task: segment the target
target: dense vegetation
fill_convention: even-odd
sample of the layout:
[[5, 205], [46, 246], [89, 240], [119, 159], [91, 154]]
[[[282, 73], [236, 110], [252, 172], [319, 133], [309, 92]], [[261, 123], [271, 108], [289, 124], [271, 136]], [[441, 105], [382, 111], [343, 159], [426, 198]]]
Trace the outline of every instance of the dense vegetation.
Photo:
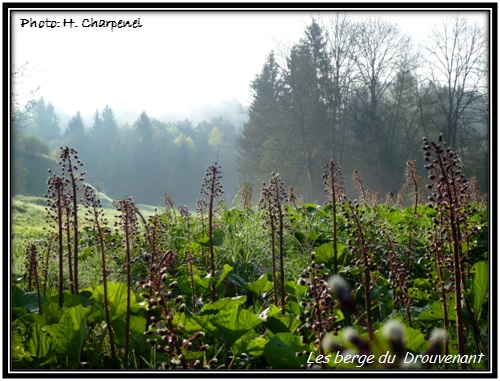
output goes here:
[[[60, 170], [49, 174], [45, 211], [39, 205], [43, 199], [15, 198], [13, 203], [12, 324], [11, 356], [13, 369], [171, 369], [297, 369], [310, 366], [325, 369], [473, 368], [486, 370], [489, 366], [488, 284], [489, 280], [488, 214], [474, 179], [468, 182], [461, 173], [460, 159], [441, 141], [423, 141], [430, 188], [429, 204], [422, 204], [425, 186], [414, 162], [407, 163], [406, 181], [396, 199], [388, 197], [383, 204], [356, 173], [359, 197], [356, 201], [347, 199], [340, 165], [330, 160], [323, 168], [325, 206], [305, 203], [284, 187], [280, 174], [274, 174], [262, 188], [259, 203], [252, 206], [252, 189], [247, 182], [241, 186], [238, 206], [228, 210], [223, 201], [222, 168], [216, 164], [207, 168], [196, 210], [179, 206], [166, 194], [164, 209], [143, 211], [130, 197], [110, 202], [105, 196], [106, 210], [96, 189], [84, 182], [83, 165], [76, 150], [66, 147], [60, 150]], [[434, 363], [431, 355], [439, 354], [451, 361]], [[393, 362], [382, 362], [382, 355], [395, 356]], [[412, 203], [412, 207], [401, 207], [404, 199]], [[36, 220], [44, 229], [35, 230]]]
[[491, 368], [489, 214], [485, 193], [488, 188], [488, 108], [486, 42], [483, 30], [461, 18], [449, 19], [432, 33], [420, 53], [397, 27], [377, 19], [357, 21], [338, 15], [330, 20], [312, 20], [299, 43], [270, 55], [251, 85], [253, 99], [242, 127], [222, 117], [194, 125], [191, 121], [165, 122], [142, 113], [132, 125], [119, 125], [111, 106], [97, 110], [89, 127], [78, 112], [62, 130], [54, 106], [41, 98], [12, 115], [11, 349], [12, 369], [303, 369], [487, 369]]

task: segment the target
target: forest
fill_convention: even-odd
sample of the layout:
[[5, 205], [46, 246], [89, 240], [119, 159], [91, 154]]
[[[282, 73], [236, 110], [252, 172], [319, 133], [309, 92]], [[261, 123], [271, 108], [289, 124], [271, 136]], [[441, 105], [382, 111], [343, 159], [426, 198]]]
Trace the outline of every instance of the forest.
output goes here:
[[91, 125], [85, 125], [79, 112], [61, 127], [54, 105], [42, 97], [15, 111], [12, 119], [13, 193], [43, 196], [45, 184], [37, 167], [56, 156], [59, 146], [74, 146], [86, 160], [89, 176], [87, 180], [114, 199], [133, 195], [137, 201], [159, 206], [165, 191], [180, 203], [192, 203], [198, 185], [191, 182], [214, 160], [225, 167], [226, 201], [232, 202], [240, 184], [246, 181], [258, 188], [273, 171], [279, 173], [296, 194], [311, 203], [321, 199], [320, 167], [330, 158], [341, 164], [345, 173], [351, 174], [356, 170], [363, 176], [368, 186], [383, 197], [390, 192], [396, 194], [402, 181], [405, 163], [415, 159], [421, 168], [420, 139], [424, 136], [436, 138], [440, 133], [462, 158], [466, 175], [475, 175], [482, 191], [488, 190], [489, 122], [487, 42], [484, 30], [462, 18], [449, 19], [446, 24], [438, 25], [425, 46], [413, 47], [410, 37], [400, 32], [397, 26], [376, 18], [360, 22], [338, 14], [334, 19], [313, 20], [305, 29], [303, 38], [287, 50], [279, 53], [272, 51], [251, 85], [253, 100], [248, 108], [246, 121], [240, 124], [228, 121], [224, 115], [195, 125], [188, 120], [165, 122], [149, 116], [146, 109], [131, 125], [118, 125], [111, 104], [96, 110]]
[[402, 372], [416, 370], [443, 372], [462, 369], [476, 375], [492, 369], [490, 266], [488, 49], [485, 31], [463, 18], [448, 18], [418, 50], [396, 26], [375, 17], [360, 22], [338, 14], [330, 19], [311, 19], [298, 43], [271, 51], [250, 85], [253, 97], [242, 124], [232, 123], [224, 115], [195, 124], [189, 120], [163, 121], [142, 112], [132, 124], [119, 125], [111, 105], [96, 110], [89, 126], [78, 111], [63, 127], [51, 101], [41, 97], [14, 111], [11, 122], [11, 301], [10, 370], [205, 370], [288, 370], [338, 372], [357, 370]]

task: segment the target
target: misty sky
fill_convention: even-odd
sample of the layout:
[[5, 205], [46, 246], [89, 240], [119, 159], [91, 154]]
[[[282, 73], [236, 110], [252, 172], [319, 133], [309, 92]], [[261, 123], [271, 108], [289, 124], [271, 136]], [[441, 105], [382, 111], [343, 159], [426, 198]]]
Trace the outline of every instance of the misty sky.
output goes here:
[[[142, 110], [159, 119], [169, 115], [179, 119], [184, 118], [196, 119], [196, 113], [235, 99], [245, 107], [251, 102], [250, 83], [260, 71], [267, 55], [273, 49], [278, 52], [281, 46], [290, 46], [301, 38], [305, 27], [313, 17], [320, 15], [323, 20], [335, 13], [312, 11], [291, 12], [279, 11], [272, 12], [168, 11], [62, 11], [38, 12], [21, 10], [11, 13], [11, 57], [14, 65], [19, 66], [28, 61], [30, 70], [14, 85], [14, 92], [22, 96], [39, 87], [34, 98], [42, 96], [56, 107], [56, 111], [72, 116], [79, 110], [87, 121], [93, 113], [107, 104], [119, 115], [128, 115], [132, 124]], [[431, 29], [433, 25], [442, 21], [446, 13], [432, 11], [374, 12], [345, 12], [350, 16], [361, 17], [380, 17], [399, 24], [402, 31], [411, 34], [416, 45]], [[139, 20], [142, 27], [117, 29], [89, 27], [83, 27], [83, 20], [91, 18], [98, 20]], [[21, 27], [21, 18], [33, 21], [55, 21], [60, 23], [58, 28]], [[469, 17], [487, 28], [487, 13], [470, 13], [460, 12], [462, 16]], [[77, 27], [62, 26], [64, 19], [73, 21]]]

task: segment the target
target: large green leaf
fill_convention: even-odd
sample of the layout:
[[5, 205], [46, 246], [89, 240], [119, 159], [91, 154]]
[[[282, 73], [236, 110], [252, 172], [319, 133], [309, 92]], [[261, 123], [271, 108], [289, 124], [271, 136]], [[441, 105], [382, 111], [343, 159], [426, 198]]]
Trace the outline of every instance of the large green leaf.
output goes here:
[[173, 322], [174, 326], [178, 326], [182, 324], [184, 326], [183, 331], [189, 334], [193, 334], [200, 331], [203, 331], [204, 328], [191, 316], [187, 316], [187, 314], [178, 312], [174, 315], [173, 320]]
[[253, 330], [250, 330], [244, 335], [238, 339], [232, 347], [234, 352], [234, 355], [237, 356], [243, 353], [247, 353], [254, 356], [262, 356], [264, 351], [267, 340], [263, 337]]
[[[247, 298], [223, 299], [203, 309], [203, 313], [192, 318], [205, 329], [209, 333], [217, 337], [223, 343], [230, 347], [242, 336], [251, 329], [253, 329], [264, 321], [248, 310], [242, 309], [240, 304]], [[212, 312], [217, 311], [217, 314], [205, 314], [209, 311]]]
[[489, 267], [487, 262], [478, 262], [473, 265], [471, 272], [475, 274], [474, 276], [473, 289], [473, 305], [474, 311], [479, 318], [482, 310], [483, 305], [487, 299], [489, 284]]
[[[264, 325], [268, 330], [274, 334], [282, 332], [295, 332], [301, 323], [297, 318], [297, 314], [287, 311], [284, 315], [279, 307], [273, 304], [271, 305], [258, 316], [265, 319]], [[287, 303], [287, 308], [291, 304], [296, 303], [294, 302]]]
[[37, 324], [34, 323], [30, 325], [30, 332], [29, 339], [27, 343], [27, 347], [31, 355], [40, 359], [44, 359], [52, 350], [54, 346], [53, 341], [50, 335]]
[[[323, 264], [329, 269], [333, 272], [334, 258], [334, 249], [333, 242], [329, 242], [324, 244], [323, 244], [315, 249], [315, 262], [319, 264]], [[340, 264], [343, 257], [347, 248], [346, 246], [338, 243], [337, 246], [337, 264]]]
[[49, 325], [45, 327], [56, 343], [56, 352], [60, 354], [65, 355], [75, 363], [79, 363], [82, 349], [85, 339], [87, 333], [85, 316], [88, 312], [87, 309], [81, 306], [75, 306], [66, 310], [57, 324]]
[[[116, 319], [125, 314], [126, 310], [127, 302], [127, 289], [126, 285], [122, 283], [109, 282], [107, 283], [108, 299], [108, 303], [110, 311], [110, 317], [111, 321]], [[92, 298], [98, 302], [99, 304], [103, 306], [104, 294], [104, 290], [103, 285], [98, 285], [93, 291]], [[135, 310], [137, 309], [135, 293], [131, 292], [131, 310]]]
[[296, 301], [300, 301], [305, 296], [308, 291], [308, 287], [297, 283], [298, 282], [292, 281], [286, 281], [285, 284], [285, 293], [290, 295], [290, 296], [294, 295]]
[[[428, 322], [438, 320], [444, 320], [444, 312], [442, 303], [438, 302], [432, 302], [419, 314], [418, 319], [421, 321]], [[456, 318], [456, 312], [454, 308], [454, 297], [449, 297], [447, 302], [447, 306], [448, 320], [453, 322]]]
[[[213, 245], [216, 246], [221, 246], [223, 243], [225, 235], [225, 232], [221, 229], [216, 227], [213, 231]], [[195, 237], [196, 242], [200, 244], [201, 246], [208, 247], [210, 246], [210, 238], [208, 233], [206, 232], [199, 232]]]
[[194, 274], [193, 275], [193, 280], [195, 284], [203, 288], [204, 289], [208, 289], [211, 281], [210, 272], [207, 273], [206, 276], [202, 277], [198, 271], [194, 272], [195, 270], [193, 269]]
[[24, 308], [28, 309], [33, 312], [38, 312], [39, 307], [38, 302], [38, 298], [35, 292], [25, 292], [20, 288], [18, 286], [12, 285], [12, 308]]
[[222, 271], [217, 271], [216, 274], [216, 287], [218, 287], [224, 280], [231, 271], [233, 271], [233, 267], [227, 264], [224, 264]]
[[264, 351], [264, 356], [269, 366], [275, 369], [299, 369], [305, 362], [303, 357], [297, 357], [295, 353], [310, 349], [307, 345], [303, 344], [299, 336], [289, 332], [285, 333], [279, 333], [272, 337], [266, 345]]
[[244, 304], [247, 300], [246, 296], [237, 296], [239, 297], [228, 298], [224, 298], [219, 300], [214, 303], [204, 305], [201, 311], [202, 314], [212, 314], [217, 313], [221, 310]]
[[42, 315], [34, 314], [33, 313], [33, 317], [41, 327], [48, 325], [57, 324], [60, 320], [63, 314], [63, 310], [59, 307], [59, 303], [57, 301], [53, 301], [43, 305]]
[[221, 341], [226, 343], [230, 347], [242, 336], [247, 332], [260, 324], [264, 321], [251, 312], [240, 307], [233, 306], [232, 308], [221, 310], [217, 316], [211, 319], [211, 323], [218, 329], [217, 335]]
[[294, 301], [287, 301], [285, 305], [285, 312], [296, 316], [301, 315], [302, 311], [301, 307], [299, 303]]
[[[206, 290], [210, 289], [211, 282], [212, 280], [210, 272], [207, 272], [205, 276], [202, 277], [203, 273], [202, 272], [200, 276], [200, 271], [193, 266], [193, 280], [195, 284]], [[225, 263], [222, 270], [217, 270], [215, 276], [215, 287], [219, 287], [222, 283], [233, 270], [233, 267]]]
[[[146, 324], [146, 320], [144, 317], [131, 315], [130, 317], [129, 334], [130, 342], [132, 348], [136, 348], [140, 347], [147, 338], [144, 335]], [[116, 340], [119, 345], [124, 345], [125, 341], [125, 318], [113, 321], [112, 325]]]
[[25, 343], [22, 337], [18, 334], [16, 332], [12, 332], [11, 339], [11, 348], [12, 366], [15, 370], [15, 368], [19, 368], [22, 364], [31, 363], [33, 359], [32, 358], [32, 354], [25, 347]]
[[407, 348], [416, 353], [420, 353], [427, 341], [426, 340], [424, 334], [420, 331], [414, 328], [408, 327], [406, 327], [405, 330], [406, 348]]
[[296, 332], [297, 328], [301, 325], [301, 321], [297, 319], [297, 315], [293, 314], [286, 314], [284, 315], [280, 314], [276, 314], [276, 315], [268, 317], [264, 324], [271, 332], [276, 333], [290, 332], [292, 333]]
[[263, 274], [259, 279], [251, 283], [244, 285], [240, 287], [244, 289], [250, 291], [254, 294], [259, 298], [263, 297], [264, 293], [268, 293], [273, 288], [273, 284], [271, 280], [271, 274], [267, 273], [268, 274]]

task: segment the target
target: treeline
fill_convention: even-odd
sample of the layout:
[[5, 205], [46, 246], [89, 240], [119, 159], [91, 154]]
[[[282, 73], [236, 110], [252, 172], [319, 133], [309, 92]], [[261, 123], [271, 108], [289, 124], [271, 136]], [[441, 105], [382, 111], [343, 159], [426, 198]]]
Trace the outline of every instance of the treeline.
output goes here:
[[191, 121], [165, 122], [148, 116], [146, 112], [142, 112], [134, 123], [119, 126], [112, 108], [108, 106], [94, 113], [92, 126], [86, 126], [79, 112], [71, 118], [61, 133], [60, 123], [52, 105], [42, 98], [32, 104], [29, 114], [19, 114], [14, 118], [13, 151], [13, 176], [12, 181], [14, 193], [42, 196], [46, 190], [47, 168], [57, 169], [56, 157], [60, 146], [76, 147], [87, 172], [86, 181], [115, 200], [131, 195], [139, 203], [163, 206], [163, 197], [166, 192], [177, 205], [185, 204], [193, 207], [200, 194], [201, 185], [206, 168], [216, 160], [224, 167], [224, 182], [227, 189], [237, 189], [239, 184], [235, 165], [237, 153], [238, 132], [236, 127], [221, 117], [202, 122], [195, 126]]
[[194, 205], [199, 196], [202, 177], [207, 167], [217, 161], [222, 167], [226, 201], [231, 201], [240, 185], [245, 181], [258, 190], [272, 173], [279, 173], [287, 186], [293, 187], [295, 194], [310, 202], [323, 200], [322, 167], [331, 160], [340, 164], [349, 189], [355, 189], [352, 173], [383, 200], [388, 193], [397, 194], [402, 185], [407, 161], [416, 161], [417, 167], [423, 173], [422, 136], [435, 139], [440, 135], [461, 158], [466, 177], [475, 176], [482, 191], [488, 191], [489, 133], [488, 55], [487, 38], [483, 29], [463, 18], [448, 18], [428, 32], [428, 39], [418, 47], [394, 24], [375, 18], [360, 21], [338, 14], [330, 19], [313, 19], [305, 29], [303, 37], [293, 46], [270, 52], [262, 68], [250, 85], [253, 97], [243, 129], [220, 117], [194, 125], [191, 121], [164, 122], [142, 113], [132, 125], [119, 126], [110, 106], [96, 112], [91, 126], [86, 126], [78, 112], [62, 127], [53, 106], [42, 99], [32, 103], [28, 111], [13, 114], [13, 188], [16, 193], [43, 195], [45, 184], [40, 181], [48, 167], [56, 168], [54, 157], [59, 146], [71, 146], [78, 150], [88, 172], [86, 180], [116, 200], [131, 195], [137, 202], [159, 205], [165, 191], [179, 204]]
[[481, 28], [462, 18], [449, 18], [430, 32], [424, 46], [414, 47], [410, 38], [395, 25], [379, 19], [357, 21], [338, 14], [335, 18], [312, 20], [300, 41], [291, 47], [270, 53], [261, 71], [252, 83], [253, 101], [249, 109], [249, 120], [242, 131], [240, 169], [254, 186], [258, 186], [269, 177], [270, 171], [279, 172], [284, 181], [308, 200], [319, 200], [323, 197], [322, 166], [331, 159], [340, 164], [347, 180], [351, 182], [351, 174], [357, 169], [365, 184], [383, 197], [390, 192], [397, 193], [401, 186], [407, 160], [416, 160], [422, 172], [421, 137], [437, 138], [440, 133], [462, 159], [466, 176], [476, 176], [483, 190], [488, 187], [488, 141], [487, 38]]

